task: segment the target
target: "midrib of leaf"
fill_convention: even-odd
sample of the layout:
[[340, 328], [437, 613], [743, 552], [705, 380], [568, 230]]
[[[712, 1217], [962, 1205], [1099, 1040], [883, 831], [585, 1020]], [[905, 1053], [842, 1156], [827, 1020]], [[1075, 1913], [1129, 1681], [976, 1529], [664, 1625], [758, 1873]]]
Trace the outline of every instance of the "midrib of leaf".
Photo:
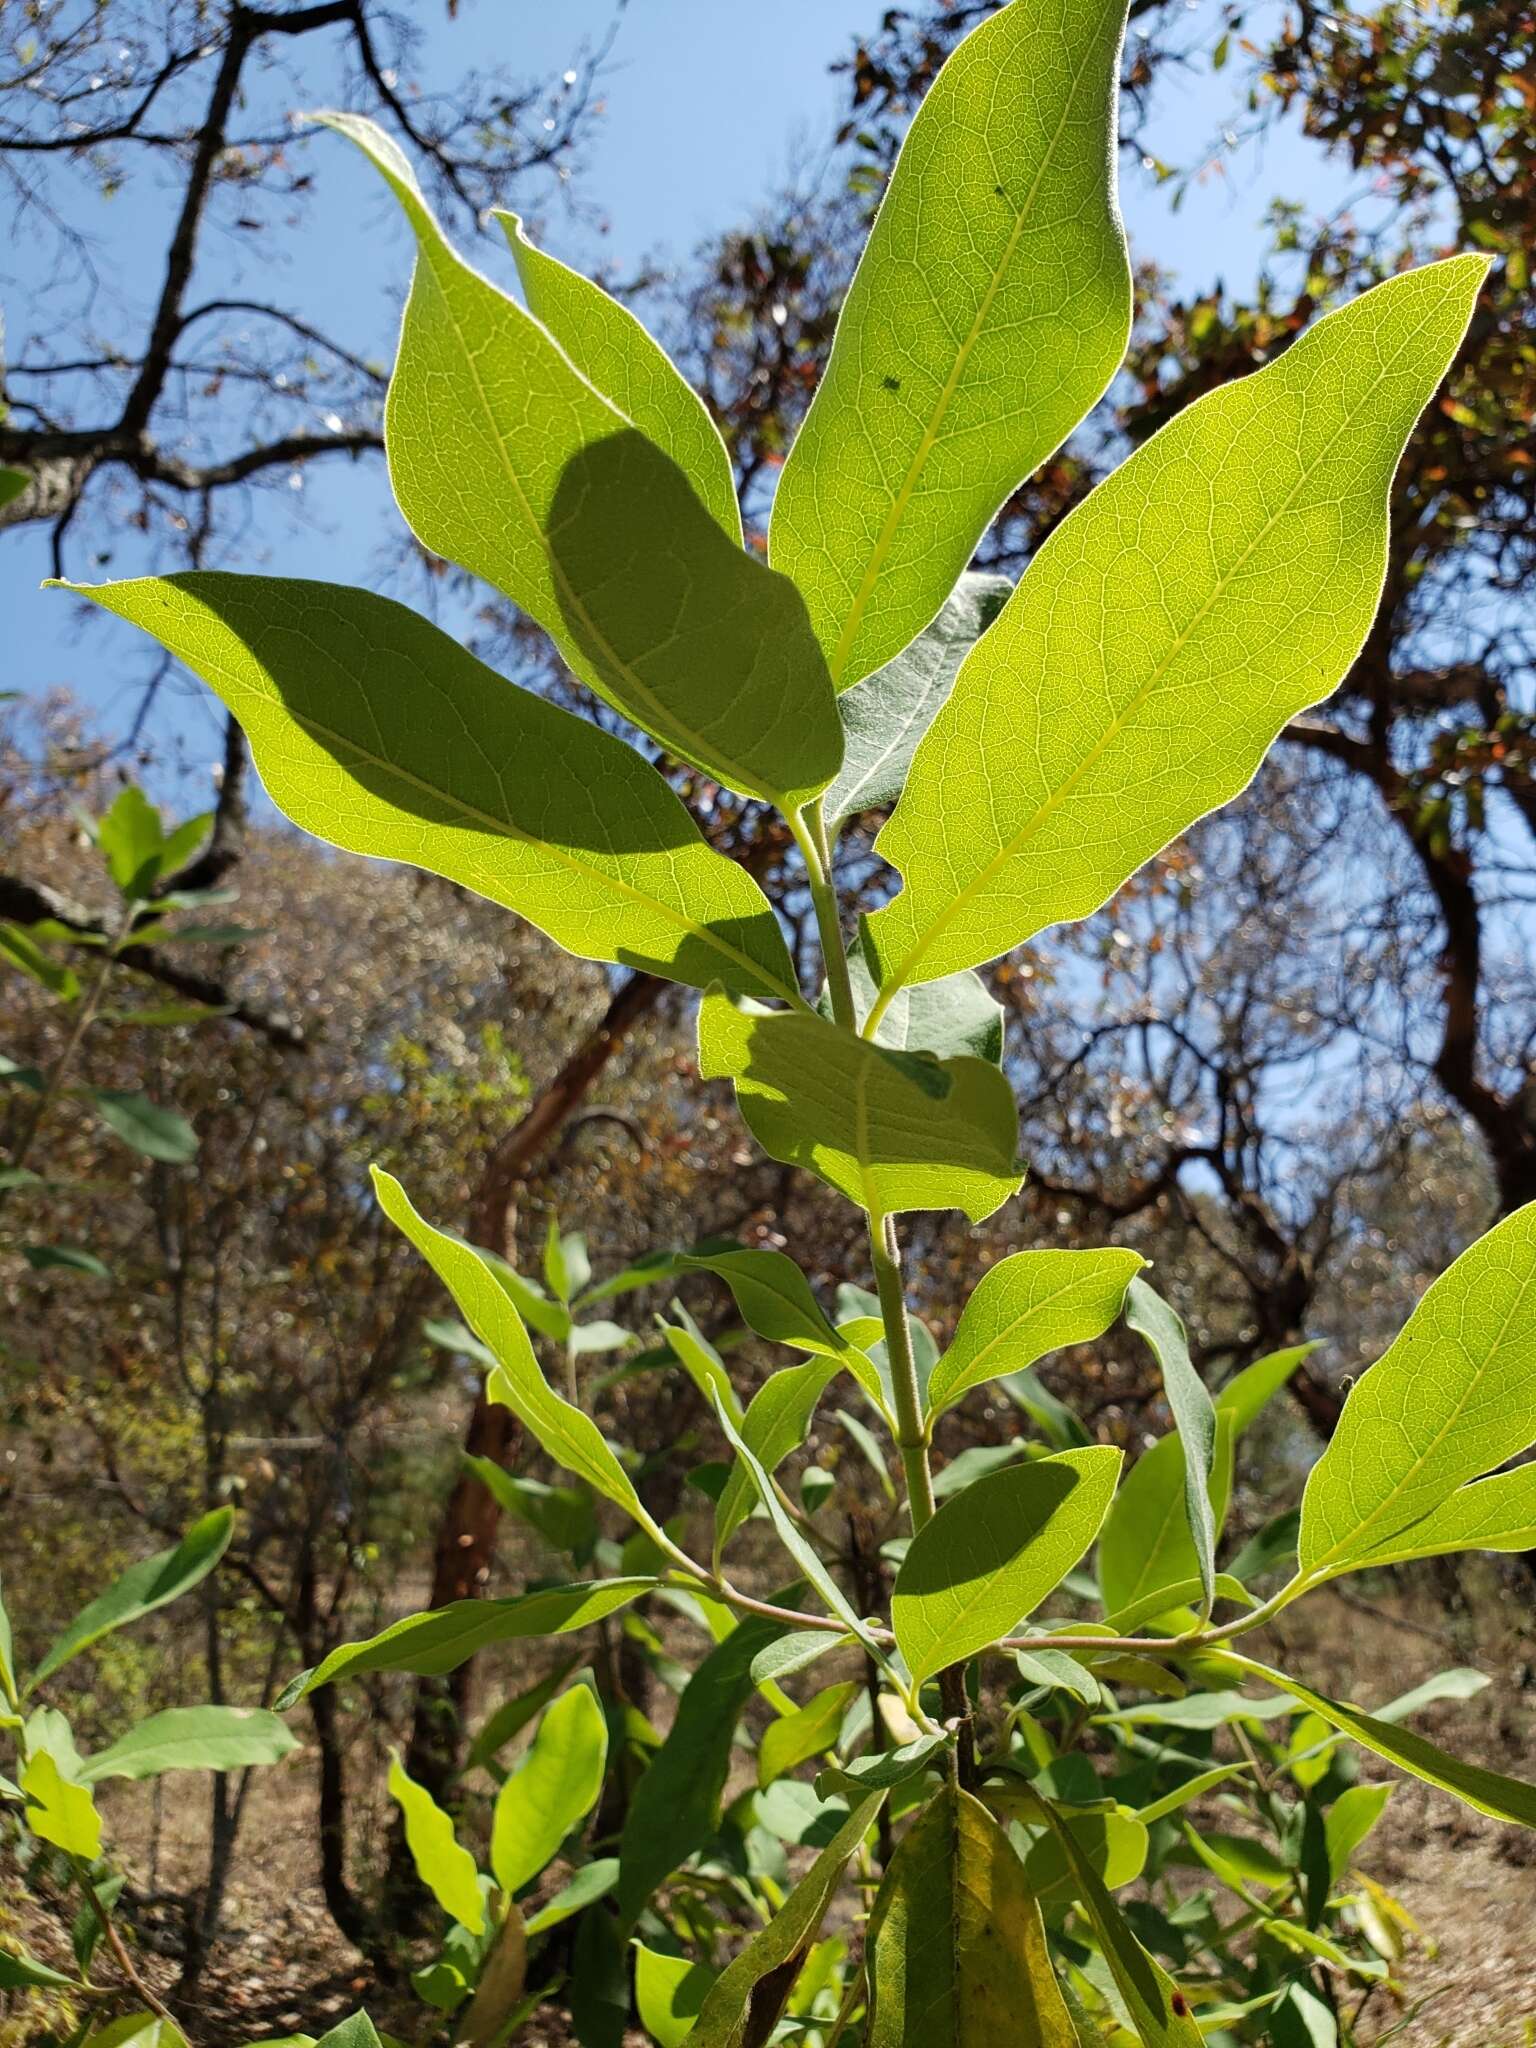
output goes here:
[[[1039, 831], [1067, 799], [1153, 692], [1209, 612], [1289, 508], [1298, 492], [1309, 482], [1319, 463], [1315, 461], [1303, 470], [1275, 511], [1267, 517], [1234, 564], [1218, 578], [1209, 596], [1172, 644], [1158, 667], [1109, 724], [1100, 739], [1067, 778], [1043, 802], [1033, 815], [933, 919], [902, 961], [883, 1005], [877, 999], [864, 1026], [864, 1036], [872, 1036], [895, 994], [906, 984], [912, 969], [947, 925]], [[1390, 372], [1392, 365], [1417, 338], [1418, 328], [1402, 338], [1395, 356], [1380, 367], [1377, 375], [1331, 436], [1328, 452]], [[1283, 357], [1271, 367], [1280, 368]]]
[[979, 339], [989, 313], [1014, 258], [1040, 188], [1071, 115], [1089, 58], [1085, 56], [1074, 74], [1062, 115], [1016, 218], [1001, 260], [994, 270], [970, 328], [960, 346], [907, 473], [889, 509], [829, 664], [835, 686], [840, 678], [879, 576], [926, 463], [937, 445], [942, 425], [971, 352]]
[[778, 982], [769, 969], [756, 963], [709, 927], [700, 924], [614, 875], [588, 864], [547, 840], [539, 839], [465, 801], [455, 793], [423, 779], [388, 758], [373, 752], [320, 720], [289, 708], [288, 715], [307, 733], [329, 747], [338, 747], [409, 787], [450, 806], [466, 820], [512, 842], [529, 845], [573, 871], [646, 908], [734, 962], [760, 984], [766, 984], [798, 1007], [805, 1007], [799, 993]]
[[[1488, 1373], [1490, 1359], [1496, 1354], [1518, 1313], [1535, 1276], [1528, 1274], [1501, 1323], [1497, 1334], [1487, 1348], [1484, 1359], [1454, 1409], [1428, 1445], [1419, 1453], [1388, 1494], [1371, 1513], [1309, 1568], [1307, 1575], [1309, 1581], [1342, 1555], [1348, 1554], [1358, 1539], [1376, 1524], [1429, 1461], [1458, 1422]], [[1400, 1533], [1407, 1535], [1415, 1523]], [[1432, 1507], [1426, 1511], [1426, 1516], [1436, 1511]], [[1391, 1540], [1391, 1536], [1381, 1539], [1383, 1543]]]
[[[448, 292], [437, 275], [436, 260], [429, 256], [424, 266], [438, 292], [475, 389], [503, 470], [512, 486], [528, 529], [534, 534], [558, 589], [613, 667], [662, 725], [682, 726], [701, 753], [713, 754], [714, 762], [750, 788], [762, 780], [679, 719], [659, 699], [628, 662], [623, 660], [596, 624], [580, 596], [570, 582], [535, 516], [518, 472], [512, 462], [474, 358]], [[637, 431], [628, 417], [593, 388], [596, 396], [613, 411], [615, 419]]]

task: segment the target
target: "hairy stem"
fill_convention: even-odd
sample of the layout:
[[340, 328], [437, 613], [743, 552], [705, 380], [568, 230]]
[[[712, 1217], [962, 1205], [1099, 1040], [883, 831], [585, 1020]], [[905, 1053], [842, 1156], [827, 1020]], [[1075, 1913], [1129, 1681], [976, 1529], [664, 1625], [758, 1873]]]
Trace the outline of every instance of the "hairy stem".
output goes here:
[[801, 812], [789, 814], [788, 821], [806, 867], [834, 1022], [846, 1030], [858, 1029], [837, 898], [831, 870], [831, 855], [821, 803], [819, 798]]
[[933, 1517], [935, 1501], [910, 1324], [904, 1297], [898, 1241], [892, 1216], [870, 1216], [869, 1226], [870, 1245], [887, 1346], [897, 1429], [897, 1442], [907, 1486], [909, 1515], [914, 1533]]

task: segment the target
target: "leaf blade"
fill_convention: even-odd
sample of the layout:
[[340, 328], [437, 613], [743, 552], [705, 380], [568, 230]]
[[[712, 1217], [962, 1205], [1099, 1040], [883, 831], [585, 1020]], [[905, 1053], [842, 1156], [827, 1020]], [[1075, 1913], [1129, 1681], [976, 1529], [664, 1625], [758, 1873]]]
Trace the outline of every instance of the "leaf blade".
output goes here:
[[1138, 1253], [1118, 1250], [1088, 1251], [1039, 1250], [1017, 1253], [996, 1263], [984, 1273], [965, 1305], [952, 1342], [934, 1370], [929, 1385], [929, 1411], [935, 1416], [988, 1379], [1031, 1367], [1048, 1352], [1099, 1338], [1121, 1313], [1129, 1283], [1146, 1263]]

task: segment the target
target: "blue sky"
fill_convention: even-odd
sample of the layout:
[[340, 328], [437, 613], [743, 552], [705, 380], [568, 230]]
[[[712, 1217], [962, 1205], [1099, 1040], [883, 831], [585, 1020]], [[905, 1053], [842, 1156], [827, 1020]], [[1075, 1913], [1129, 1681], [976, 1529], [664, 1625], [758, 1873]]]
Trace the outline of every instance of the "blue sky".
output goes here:
[[[630, 0], [620, 13], [603, 91], [605, 110], [582, 160], [575, 213], [546, 181], [524, 199], [548, 246], [567, 259], [625, 277], [648, 259], [681, 264], [700, 241], [742, 220], [774, 185], [820, 160], [846, 104], [846, 81], [828, 69], [879, 16], [881, 0], [774, 0], [771, 28], [749, 0]], [[387, 357], [411, 258], [405, 231], [371, 175], [341, 141], [323, 134], [300, 143], [316, 194], [302, 212], [267, 206], [257, 235], [222, 230], [205, 238], [198, 295], [269, 294], [366, 354]], [[1200, 289], [1220, 276], [1240, 288], [1251, 282], [1263, 247], [1262, 214], [1276, 191], [1319, 207], [1336, 203], [1346, 175], [1285, 129], [1225, 157], [1193, 185], [1180, 212], [1133, 161], [1123, 163], [1123, 201], [1134, 248]], [[142, 673], [117, 624], [83, 624], [67, 599], [37, 589], [48, 568], [46, 532], [28, 528], [0, 535], [0, 617], [8, 621], [8, 686], [30, 693], [64, 683], [113, 722], [125, 716]], [[311, 465], [293, 490], [258, 497], [251, 529], [228, 542], [226, 565], [377, 581], [395, 519], [380, 463]], [[457, 21], [435, 0], [418, 12], [426, 41], [414, 73], [427, 90], [500, 63], [527, 77], [554, 76], [614, 23], [616, 0], [463, 0]], [[170, 179], [137, 179], [123, 196], [104, 203], [86, 176], [64, 177], [69, 217], [90, 236], [104, 282], [92, 314], [98, 333], [140, 333], [177, 194]], [[1216, 77], [1204, 66], [1166, 78], [1148, 138], [1158, 154], [1190, 164], [1219, 133], [1239, 87], [1235, 67]], [[66, 337], [47, 332], [33, 307], [49, 277], [38, 268], [39, 243], [24, 231], [0, 246], [0, 288], [13, 360]], [[158, 730], [179, 740], [194, 784], [217, 752], [215, 710], [191, 689], [163, 700]], [[84, 581], [149, 566], [143, 540], [126, 531], [111, 536], [109, 561], [77, 547], [69, 566]], [[273, 107], [325, 101], [336, 85], [321, 65], [307, 71], [298, 90], [274, 78]], [[509, 279], [506, 255], [485, 242], [475, 260]]]

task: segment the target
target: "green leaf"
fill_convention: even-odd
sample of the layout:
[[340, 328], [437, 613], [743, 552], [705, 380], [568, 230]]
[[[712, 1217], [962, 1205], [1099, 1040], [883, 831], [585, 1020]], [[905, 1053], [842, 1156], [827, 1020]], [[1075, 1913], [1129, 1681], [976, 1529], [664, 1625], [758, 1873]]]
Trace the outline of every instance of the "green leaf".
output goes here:
[[717, 1973], [703, 1962], [691, 1962], [687, 1957], [661, 1954], [635, 1941], [635, 1995], [640, 2020], [659, 2048], [678, 2048], [691, 2035], [704, 2000]]
[[3, 1580], [0, 1580], [0, 1698], [12, 1706], [18, 1703], [16, 1667], [14, 1661], [14, 1647], [12, 1626], [3, 1596]]
[[82, 1783], [95, 1784], [111, 1778], [144, 1779], [175, 1770], [232, 1771], [276, 1762], [298, 1747], [295, 1738], [276, 1714], [258, 1709], [207, 1705], [198, 1707], [164, 1710], [145, 1719], [104, 1749], [86, 1757], [80, 1776]]
[[683, 1271], [709, 1271], [726, 1281], [743, 1319], [756, 1334], [771, 1341], [842, 1361], [850, 1348], [828, 1322], [799, 1266], [782, 1251], [742, 1248], [681, 1255], [677, 1262]]
[[1001, 1375], [998, 1383], [1013, 1404], [1028, 1417], [1049, 1443], [1059, 1450], [1086, 1447], [1094, 1441], [1092, 1436], [1075, 1412], [1047, 1389], [1031, 1368]]
[[792, 997], [794, 973], [768, 902], [746, 872], [707, 846], [690, 816], [656, 771], [624, 742], [492, 672], [428, 621], [370, 592], [316, 582], [199, 572], [80, 588], [81, 594], [148, 631], [217, 692], [244, 727], [270, 797], [298, 826], [345, 849], [423, 866], [523, 915], [565, 949], [703, 987], [717, 979], [732, 987]]
[[426, 1789], [411, 1779], [393, 1752], [388, 1775], [388, 1791], [402, 1811], [406, 1841], [418, 1876], [446, 1913], [471, 1933], [479, 1936], [486, 1930], [485, 1905], [474, 1857], [455, 1838], [452, 1821]]
[[50, 1967], [24, 1951], [16, 1953], [0, 1948], [0, 1990], [36, 1989], [80, 1989], [79, 1981]]
[[1200, 398], [1136, 452], [1054, 531], [1034, 557], [1013, 598], [963, 666], [950, 697], [917, 752], [902, 799], [877, 844], [906, 880], [901, 894], [871, 920], [887, 991], [1000, 956], [1051, 925], [1089, 915], [1170, 839], [1244, 788], [1285, 723], [1336, 688], [1361, 648], [1379, 600], [1386, 557], [1388, 488], [1408, 435], [1459, 345], [1487, 262], [1462, 257], [1395, 277], [1317, 324], [1261, 371]]
[[755, 1655], [784, 1632], [780, 1624], [752, 1615], [742, 1620], [698, 1666], [684, 1688], [671, 1729], [633, 1793], [621, 1836], [618, 1900], [623, 1923], [632, 1925], [658, 1886], [711, 1837], [719, 1823], [721, 1797], [727, 1784], [737, 1719], [755, 1688], [751, 1666]]
[[1242, 1434], [1289, 1381], [1304, 1360], [1319, 1348], [1317, 1341], [1309, 1341], [1267, 1355], [1235, 1374], [1214, 1396], [1217, 1412], [1231, 1415], [1234, 1440]]
[[315, 2043], [315, 2048], [381, 2048], [380, 2038], [366, 2011], [357, 2011], [329, 2030]]
[[174, 1164], [185, 1164], [195, 1157], [199, 1142], [190, 1124], [176, 1112], [159, 1107], [140, 1092], [92, 1089], [87, 1092], [103, 1122], [132, 1149], [151, 1159]]
[[1391, 1348], [1354, 1384], [1330, 1443], [1311, 1471], [1303, 1498], [1299, 1556], [1302, 1575], [1311, 1582], [1357, 1565], [1447, 1502], [1462, 1487], [1526, 1448], [1536, 1433], [1536, 1206], [1535, 1202], [1513, 1213], [1476, 1242], [1430, 1287]]
[[173, 2023], [146, 2011], [122, 2016], [88, 2036], [86, 2048], [187, 2048], [185, 2037]]
[[[1162, 1611], [1146, 1605], [1160, 1589], [1168, 1589], [1170, 1609], [1187, 1597], [1204, 1598], [1199, 1558], [1190, 1528], [1185, 1497], [1186, 1465], [1183, 1440], [1173, 1432], [1151, 1445], [1135, 1462], [1120, 1487], [1101, 1534], [1098, 1555], [1098, 1578], [1105, 1612], [1118, 1620], [1122, 1612], [1143, 1612], [1152, 1620]], [[1233, 1472], [1231, 1419], [1219, 1415], [1215, 1458], [1207, 1487], [1212, 1529], [1220, 1529], [1230, 1502]]]
[[545, 1275], [552, 1292], [566, 1305], [586, 1287], [591, 1277], [591, 1267], [585, 1234], [579, 1231], [561, 1234], [557, 1218], [551, 1214], [544, 1256]]
[[980, 1223], [1017, 1191], [1023, 1177], [1017, 1161], [1017, 1109], [1007, 1079], [988, 1061], [965, 1057], [940, 1062], [886, 1051], [811, 1014], [751, 1012], [712, 990], [701, 1005], [699, 1023], [700, 1072], [705, 1079], [733, 1079], [742, 1116], [769, 1156], [808, 1169], [872, 1214], [955, 1206]]
[[96, 822], [96, 840], [107, 861], [113, 878], [124, 898], [141, 901], [149, 896], [160, 873], [164, 835], [159, 813], [138, 787], [130, 785], [122, 789], [105, 815]]
[[701, 399], [632, 311], [596, 284], [530, 243], [516, 213], [493, 209], [510, 245], [529, 310], [588, 382], [665, 453], [687, 477], [701, 502], [731, 540], [741, 544], [742, 526], [730, 458], [722, 438]]
[[1191, 2013], [1188, 2000], [1152, 1955], [1141, 1945], [1094, 1865], [1063, 1817], [1048, 1801], [1038, 1800], [1038, 1812], [1056, 1836], [1071, 1871], [1075, 1892], [1094, 1928], [1109, 1969], [1141, 2048], [1200, 2048], [1202, 2035]]
[[489, 1400], [510, 1407], [554, 1461], [576, 1473], [598, 1492], [626, 1510], [654, 1539], [665, 1543], [664, 1535], [641, 1502], [625, 1470], [591, 1418], [555, 1393], [542, 1374], [513, 1298], [503, 1284], [498, 1267], [483, 1251], [424, 1222], [394, 1178], [375, 1166], [371, 1172], [380, 1207], [429, 1262], [452, 1295], [469, 1326], [500, 1362], [486, 1383]]
[[1395, 1789], [1391, 1783], [1351, 1786], [1341, 1793], [1329, 1809], [1325, 1821], [1325, 1842], [1331, 1881], [1337, 1883], [1343, 1878], [1355, 1852], [1379, 1821]]
[[928, 1391], [930, 1413], [936, 1417], [983, 1381], [1029, 1367], [1051, 1351], [1099, 1338], [1121, 1314], [1129, 1284], [1146, 1262], [1137, 1252], [1117, 1250], [1068, 1251], [1042, 1250], [1017, 1253], [989, 1267], [967, 1301], [953, 1340], [933, 1372]]
[[502, 1891], [514, 1897], [552, 1859], [567, 1836], [594, 1806], [601, 1792], [608, 1747], [607, 1723], [591, 1689], [581, 1684], [563, 1695], [545, 1712], [533, 1744], [515, 1772], [502, 1785], [495, 1804], [490, 1849], [491, 1868]]
[[742, 1418], [741, 1406], [722, 1359], [701, 1333], [681, 1304], [676, 1302], [675, 1309], [684, 1319], [680, 1324], [670, 1324], [658, 1316], [658, 1323], [671, 1349], [706, 1402], [713, 1406], [717, 1402], [723, 1404], [738, 1424]]
[[954, 1748], [953, 1738], [943, 1730], [919, 1736], [892, 1749], [872, 1751], [846, 1764], [833, 1766], [819, 1773], [814, 1783], [818, 1797], [829, 1798], [842, 1793], [857, 1797], [871, 1791], [892, 1790], [930, 1771], [942, 1770]]
[[1361, 1569], [1463, 1551], [1525, 1552], [1536, 1548], [1536, 1463], [1529, 1463], [1458, 1488], [1438, 1507], [1359, 1559]]
[[[875, 1043], [899, 1052], [932, 1054], [939, 1059], [968, 1053], [999, 1066], [1004, 1050], [1004, 1022], [1002, 1009], [978, 975], [969, 971], [897, 993], [872, 1034]], [[857, 941], [846, 953], [856, 1023], [862, 1030], [879, 996], [878, 971], [862, 921]], [[824, 987], [818, 1003], [819, 1014], [829, 1018], [833, 1015], [829, 990]]]
[[[0, 957], [62, 1001], [72, 1001], [79, 995], [79, 981], [73, 970], [53, 960], [25, 929], [14, 924], [0, 922]], [[19, 1081], [32, 1070], [19, 1068], [8, 1064], [9, 1077]]]
[[1225, 1650], [1211, 1653], [1219, 1662], [1279, 1687], [1329, 1724], [1408, 1773], [1459, 1798], [1470, 1807], [1495, 1818], [1536, 1829], [1536, 1787], [1452, 1757], [1422, 1737], [1348, 1703], [1330, 1700], [1282, 1673]]
[[590, 1556], [597, 1540], [598, 1530], [592, 1495], [585, 1487], [553, 1487], [509, 1473], [493, 1460], [461, 1453], [462, 1465], [476, 1476], [501, 1508], [536, 1531], [554, 1549], [568, 1553], [578, 1564]]
[[425, 547], [495, 584], [547, 631], [577, 676], [672, 751], [737, 790], [790, 808], [824, 788], [841, 763], [842, 741], [834, 694], [800, 594], [792, 583], [746, 553], [707, 510], [677, 462], [593, 386], [538, 321], [459, 260], [429, 213], [405, 158], [379, 129], [351, 115], [324, 117], [365, 152], [389, 183], [411, 222], [419, 253], [384, 415], [391, 481], [403, 514]]
[[[1061, 1809], [1062, 1830], [1069, 1833], [1106, 1888], [1113, 1891], [1137, 1880], [1146, 1865], [1149, 1846], [1148, 1827], [1139, 1817], [1114, 1810], [1077, 1812]], [[1075, 1872], [1056, 1832], [1046, 1829], [1032, 1845], [1025, 1858], [1026, 1880], [1047, 1913], [1056, 1914], [1078, 1896]]]
[[50, 1648], [28, 1681], [28, 1690], [48, 1680], [72, 1658], [110, 1632], [135, 1621], [180, 1597], [201, 1581], [222, 1558], [233, 1533], [234, 1511], [226, 1507], [210, 1512], [192, 1525], [178, 1544], [127, 1569], [106, 1592], [87, 1605]]
[[526, 1920], [526, 1933], [531, 1938], [561, 1923], [612, 1891], [618, 1880], [620, 1865], [618, 1857], [608, 1857], [594, 1860], [581, 1868], [572, 1879]]
[[946, 700], [965, 656], [1002, 607], [1014, 586], [1004, 577], [967, 571], [944, 603], [935, 618], [901, 654], [838, 699], [844, 734], [844, 764], [823, 798], [824, 814], [834, 826], [851, 815], [891, 805], [900, 795], [916, 746]]
[[32, 481], [30, 473], [9, 467], [0, 467], [0, 509], [19, 497]]
[[1281, 1693], [1254, 1697], [1230, 1690], [1211, 1689], [1195, 1693], [1186, 1698], [1141, 1702], [1097, 1716], [1096, 1720], [1109, 1727], [1168, 1726], [1190, 1730], [1207, 1730], [1239, 1722], [1264, 1722], [1294, 1714], [1295, 1709]]
[[846, 689], [898, 653], [940, 609], [1000, 505], [1084, 417], [1119, 365], [1131, 328], [1131, 277], [1114, 191], [1113, 121], [1124, 7], [1119, 0], [1049, 0], [1049, 4], [1002, 9], [959, 46], [921, 101], [842, 310], [828, 367], [778, 483], [770, 532], [770, 558], [800, 583], [838, 688]]
[[989, 1475], [946, 1503], [914, 1536], [896, 1578], [892, 1601], [892, 1627], [916, 1683], [1004, 1637], [1030, 1614], [1086, 1552], [1108, 1511], [1123, 1456], [1110, 1446], [1054, 1454]]
[[1187, 1336], [1181, 1318], [1143, 1281], [1138, 1277], [1129, 1284], [1126, 1303], [1126, 1324], [1143, 1336], [1157, 1357], [1182, 1456], [1182, 1487], [1185, 1513], [1202, 1591], [1202, 1618], [1208, 1617], [1215, 1595], [1215, 1549], [1217, 1522], [1212, 1497], [1218, 1431], [1215, 1405], [1189, 1355]]
[[590, 1907], [578, 1922], [572, 1952], [572, 1965], [566, 1991], [571, 2022], [581, 2048], [624, 2048], [630, 2013], [630, 1989], [627, 1953], [614, 1916], [603, 1904]]
[[318, 1666], [297, 1674], [275, 1703], [284, 1712], [319, 1686], [373, 1671], [402, 1671], [424, 1676], [446, 1675], [490, 1643], [566, 1633], [590, 1625], [629, 1604], [658, 1583], [653, 1578], [634, 1576], [555, 1587], [504, 1600], [467, 1599], [405, 1617], [372, 1638], [334, 1648]]
[[26, 1823], [34, 1835], [89, 1863], [101, 1853], [101, 1823], [90, 1789], [65, 1779], [52, 1752], [41, 1748], [29, 1756], [19, 1782], [27, 1802]]
[[1040, 2048], [1078, 2048], [1078, 2038], [1052, 1968], [1039, 1905], [1009, 1837], [979, 1801], [951, 1783], [935, 1795], [904, 1835], [876, 1897], [868, 1928], [869, 2015], [864, 2038], [869, 2048], [974, 2048], [1006, 2038]]
[[855, 1806], [768, 1923], [749, 1942], [720, 1975], [701, 2008], [693, 2033], [689, 2036], [690, 2048], [760, 2048], [771, 2039], [850, 1858], [871, 1829], [886, 1795], [876, 1791]]
[[96, 1255], [80, 1247], [65, 1245], [28, 1245], [23, 1248], [23, 1256], [32, 1270], [43, 1271], [56, 1269], [79, 1272], [89, 1276], [109, 1280], [113, 1277], [110, 1268]]
[[802, 1708], [773, 1722], [764, 1732], [758, 1751], [758, 1785], [764, 1788], [812, 1758], [833, 1749], [847, 1709], [862, 1689], [858, 1681], [847, 1681], [824, 1688]]
[[513, 1739], [543, 1710], [576, 1666], [578, 1659], [572, 1655], [520, 1694], [502, 1702], [485, 1720], [471, 1745], [463, 1766], [463, 1775], [492, 1762], [502, 1748]]
[[[741, 1436], [760, 1469], [770, 1476], [790, 1453], [804, 1443], [814, 1409], [838, 1367], [834, 1359], [814, 1356], [800, 1366], [783, 1368], [772, 1374], [754, 1394], [741, 1423]], [[751, 1513], [759, 1492], [747, 1462], [734, 1463], [717, 1506], [714, 1549], [716, 1564], [732, 1534]]]

